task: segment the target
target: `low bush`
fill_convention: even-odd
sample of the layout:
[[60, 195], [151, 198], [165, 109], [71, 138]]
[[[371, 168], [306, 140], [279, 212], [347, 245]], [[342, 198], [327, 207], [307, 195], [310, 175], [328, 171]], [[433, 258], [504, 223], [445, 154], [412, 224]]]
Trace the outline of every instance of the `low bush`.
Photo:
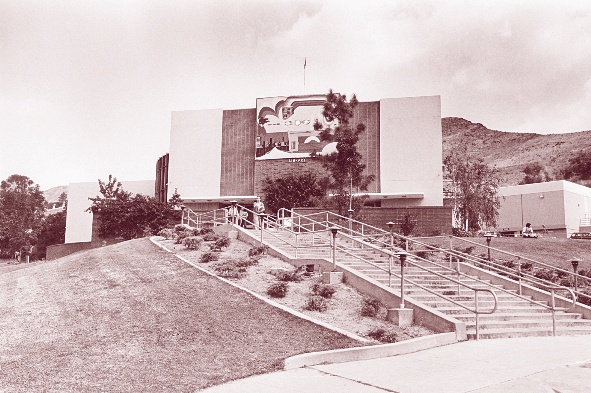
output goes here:
[[198, 250], [200, 247], [203, 241], [201, 237], [195, 236], [192, 236], [184, 238], [182, 243], [187, 249], [194, 250]]
[[456, 227], [452, 228], [452, 235], [458, 237], [473, 237], [473, 234], [460, 228], [454, 228]]
[[313, 295], [320, 296], [324, 298], [332, 298], [333, 294], [337, 291], [336, 290], [333, 286], [321, 283], [316, 283], [311, 286], [311, 291]]
[[211, 234], [214, 233], [213, 229], [211, 228], [203, 228], [197, 231], [199, 236], [203, 236], [207, 234]]
[[366, 334], [367, 336], [383, 343], [393, 343], [398, 341], [398, 334], [395, 332], [390, 332], [382, 328], [373, 328]]
[[212, 232], [208, 232], [203, 235], [203, 240], [209, 242], [214, 242], [218, 240], [221, 236], [216, 234]]
[[225, 236], [222, 236], [215, 240], [215, 241], [211, 246], [210, 244], [210, 249], [213, 251], [220, 251], [224, 248], [228, 247], [230, 245], [231, 241], [229, 237]]
[[267, 252], [268, 247], [263, 245], [261, 246], [254, 246], [248, 250], [248, 256], [252, 258], [261, 256]]
[[207, 263], [211, 262], [219, 260], [218, 259], [218, 254], [213, 252], [204, 252], [200, 257], [199, 262], [202, 263]]
[[287, 282], [278, 282], [273, 284], [267, 289], [266, 293], [270, 296], [274, 298], [282, 298], [286, 296], [288, 288], [288, 286]]
[[442, 292], [443, 295], [446, 296], [456, 295], [456, 291], [448, 290]]
[[298, 282], [302, 281], [302, 277], [301, 273], [296, 270], [292, 271], [282, 272], [277, 273], [277, 277], [279, 281], [290, 282]]
[[533, 269], [533, 263], [529, 262], [526, 262], [521, 264], [521, 270], [524, 271], [532, 271]]
[[534, 272], [534, 276], [537, 278], [548, 281], [553, 282], [554, 282], [558, 281], [558, 277], [555, 275], [553, 270], [543, 269], [541, 269]]
[[376, 317], [378, 313], [380, 308], [380, 304], [378, 300], [376, 299], [364, 298], [362, 303], [361, 310], [361, 315], [363, 316], [372, 317]]
[[247, 270], [247, 266], [239, 266], [232, 260], [227, 260], [217, 264], [213, 267], [216, 274], [222, 277], [227, 278], [236, 279], [240, 279], [246, 276]]
[[328, 305], [327, 304], [326, 299], [320, 296], [310, 296], [307, 300], [304, 306], [304, 310], [323, 312], [327, 310], [328, 309]]
[[157, 235], [162, 237], [166, 239], [167, 240], [174, 238], [175, 234], [174, 230], [169, 228], [163, 228], [165, 229], [161, 229], [157, 234]]
[[591, 290], [585, 290], [581, 291], [582, 295], [579, 295], [578, 299], [578, 303], [579, 302], [588, 306], [591, 306]]

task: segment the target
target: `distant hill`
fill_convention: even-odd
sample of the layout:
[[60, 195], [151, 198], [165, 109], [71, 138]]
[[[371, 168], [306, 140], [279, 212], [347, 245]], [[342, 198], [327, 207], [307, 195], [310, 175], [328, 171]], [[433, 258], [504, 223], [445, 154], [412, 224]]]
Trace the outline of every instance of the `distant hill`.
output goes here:
[[45, 198], [49, 205], [50, 204], [56, 202], [58, 202], [60, 195], [65, 192], [67, 196], [68, 190], [68, 186], [57, 186], [42, 192]]
[[500, 170], [504, 180], [503, 185], [517, 185], [524, 177], [522, 170], [527, 164], [537, 162], [543, 165], [551, 176], [555, 179], [559, 169], [565, 166], [570, 158], [575, 156], [579, 151], [591, 149], [591, 131], [585, 131], [573, 133], [557, 134], [516, 133], [491, 130], [479, 123], [473, 123], [463, 118], [449, 117], [442, 119], [443, 149], [444, 158], [453, 150], [465, 148], [471, 156], [482, 158], [487, 164], [494, 165]]

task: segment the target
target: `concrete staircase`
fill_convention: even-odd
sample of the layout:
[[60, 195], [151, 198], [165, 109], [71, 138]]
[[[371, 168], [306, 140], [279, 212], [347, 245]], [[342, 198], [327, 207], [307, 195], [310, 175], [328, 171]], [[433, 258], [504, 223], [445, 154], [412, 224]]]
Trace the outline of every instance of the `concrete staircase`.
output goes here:
[[[516, 291], [506, 290], [502, 284], [497, 284], [474, 277], [461, 276], [459, 281], [474, 288], [484, 288], [494, 290], [498, 300], [497, 310], [492, 314], [479, 314], [479, 338], [490, 338], [536, 336], [553, 335], [553, 324], [552, 311], [544, 307], [548, 303], [544, 301], [535, 301], [529, 296], [518, 297]], [[472, 339], [476, 337], [476, 318], [474, 313], [448, 301], [444, 297], [455, 300], [469, 308], [474, 309], [474, 291], [414, 266], [406, 266], [405, 271], [405, 296], [465, 323], [468, 337]], [[371, 249], [352, 248], [337, 237], [337, 263], [358, 271], [374, 279], [384, 286], [388, 286], [388, 256]], [[332, 260], [329, 233], [324, 233], [323, 239], [319, 235], [297, 234], [297, 258], [323, 258]], [[556, 335], [591, 334], [591, 320], [582, 318], [582, 314], [556, 310], [555, 313]], [[278, 230], [263, 236], [265, 243], [295, 258], [295, 247], [286, 244], [295, 244], [296, 235], [288, 231]], [[455, 271], [410, 258], [410, 260], [446, 277], [458, 280], [458, 276]], [[495, 301], [489, 293], [480, 293], [478, 305], [479, 310], [491, 310]], [[400, 279], [392, 276], [390, 289], [400, 292]], [[400, 263], [395, 259], [392, 272], [400, 274]], [[417, 286], [422, 286], [436, 292], [439, 296]], [[348, 253], [338, 250], [342, 247], [349, 249]]]

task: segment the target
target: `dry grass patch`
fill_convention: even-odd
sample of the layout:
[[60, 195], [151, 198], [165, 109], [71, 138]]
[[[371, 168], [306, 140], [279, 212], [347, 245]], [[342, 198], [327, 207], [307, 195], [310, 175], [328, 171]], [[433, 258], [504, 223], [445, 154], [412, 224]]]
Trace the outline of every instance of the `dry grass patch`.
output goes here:
[[284, 358], [300, 353], [360, 345], [355, 341], [279, 310], [184, 263], [169, 253], [160, 250], [147, 239], [140, 239], [72, 255], [25, 269], [0, 274], [0, 375], [0, 391], [44, 391], [77, 392], [127, 391], [134, 392], [190, 391], [259, 373], [264, 373], [280, 369]]

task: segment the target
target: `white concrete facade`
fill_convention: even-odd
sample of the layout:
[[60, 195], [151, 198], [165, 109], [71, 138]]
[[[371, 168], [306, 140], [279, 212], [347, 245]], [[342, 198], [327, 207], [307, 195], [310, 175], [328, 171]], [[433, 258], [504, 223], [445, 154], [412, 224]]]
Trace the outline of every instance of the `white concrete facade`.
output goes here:
[[202, 197], [209, 197], [213, 198], [220, 197], [221, 162], [222, 140], [222, 131], [223, 109], [208, 109], [206, 110], [196, 110], [172, 112], [171, 120], [169, 168], [168, 183], [168, 200], [176, 189], [183, 198]]
[[392, 207], [402, 204], [409, 206], [443, 206], [442, 143], [441, 114], [441, 101], [440, 96], [428, 96], [426, 97], [392, 98], [380, 100], [380, 167], [381, 193], [385, 194], [408, 193], [423, 193], [423, 198], [389, 200], [382, 203], [382, 207]]
[[543, 230], [543, 226], [548, 230], [566, 234], [567, 237], [578, 231], [581, 224], [581, 220], [589, 218], [589, 208], [591, 204], [591, 189], [568, 181], [561, 180], [556, 181], [504, 187], [499, 188], [501, 203], [499, 211], [498, 230], [508, 232], [512, 231], [519, 232], [527, 222], [531, 223], [535, 231]]
[[[100, 190], [98, 181], [93, 182], [70, 183], [68, 187], [68, 198], [66, 224], [65, 243], [91, 242], [92, 236], [93, 213], [85, 211], [92, 205], [89, 198], [93, 198], [100, 194]], [[155, 193], [155, 180], [146, 180], [144, 181], [128, 181], [122, 182], [122, 189], [133, 194], [140, 194], [153, 197]]]

